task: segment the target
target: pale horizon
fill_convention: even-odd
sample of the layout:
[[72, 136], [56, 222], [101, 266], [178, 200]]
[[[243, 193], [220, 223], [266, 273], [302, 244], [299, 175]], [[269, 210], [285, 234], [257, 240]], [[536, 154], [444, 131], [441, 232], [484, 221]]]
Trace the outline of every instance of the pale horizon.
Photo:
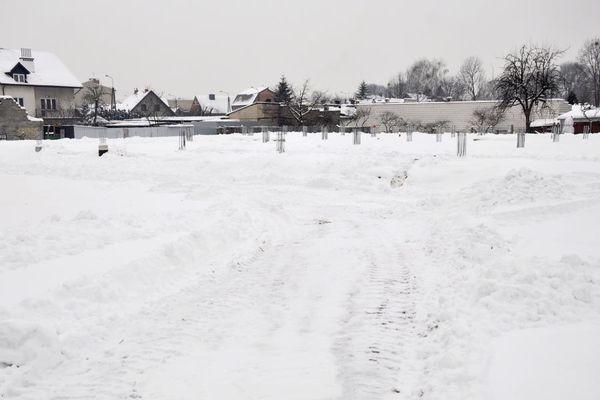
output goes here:
[[[466, 57], [475, 55], [482, 59], [489, 77], [496, 75], [502, 65], [501, 56], [522, 44], [533, 42], [567, 50], [561, 61], [573, 60], [586, 39], [598, 35], [594, 0], [571, 1], [565, 13], [565, 3], [557, 1], [460, 1], [411, 3], [387, 0], [375, 1], [286, 1], [266, 0], [258, 2], [231, 0], [216, 2], [172, 0], [168, 6], [137, 0], [125, 2], [107, 0], [102, 2], [59, 0], [51, 2], [34, 0], [27, 3], [4, 3], [0, 5], [0, 22], [4, 29], [0, 47], [11, 48], [25, 47], [54, 52], [82, 82], [94, 76], [110, 87], [106, 73], [114, 78], [118, 98], [124, 98], [136, 88], [149, 87], [167, 97], [191, 98], [196, 94], [226, 92], [233, 95], [249, 87], [266, 86], [274, 87], [283, 73], [294, 86], [310, 78], [312, 89], [345, 96], [354, 92], [360, 81], [383, 84], [420, 58], [438, 58], [445, 61], [451, 72], [455, 72]], [[16, 14], [25, 14], [27, 18], [12, 18]], [[56, 21], [49, 30], [47, 21]]]

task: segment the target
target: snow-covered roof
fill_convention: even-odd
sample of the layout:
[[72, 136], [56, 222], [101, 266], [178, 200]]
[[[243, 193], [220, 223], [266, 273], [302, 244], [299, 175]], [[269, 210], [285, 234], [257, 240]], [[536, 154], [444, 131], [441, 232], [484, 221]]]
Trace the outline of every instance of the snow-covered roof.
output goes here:
[[207, 109], [212, 110], [212, 113], [225, 114], [229, 112], [228, 108], [229, 106], [228, 96], [221, 94], [206, 94], [204, 95], [196, 95], [195, 97], [203, 109]]
[[536, 119], [530, 123], [530, 127], [534, 128], [539, 127], [547, 127], [556, 125], [559, 123], [558, 119]]
[[269, 88], [263, 87], [256, 88], [252, 87], [241, 92], [237, 94], [231, 106], [235, 106], [239, 107], [248, 105], [254, 103], [258, 94]]
[[560, 120], [567, 120], [565, 119], [579, 120], [600, 119], [600, 108], [596, 108], [586, 109], [584, 114], [582, 105], [576, 104], [572, 106], [572, 110], [566, 113], [562, 114], [557, 118]]
[[[117, 109], [123, 111], [129, 112], [137, 106], [148, 94], [152, 92], [152, 89], [147, 91], [138, 91], [136, 94], [135, 92], [124, 100], [121, 103], [117, 104]], [[161, 101], [168, 107], [168, 99], [160, 97]]]
[[[0, 84], [9, 85], [68, 87], [78, 88], [82, 87], [80, 82], [69, 70], [58, 57], [49, 52], [33, 50], [31, 52], [31, 57], [34, 61], [25, 61], [21, 59], [21, 49], [10, 49], [0, 48]], [[11, 76], [7, 75], [19, 63], [30, 72], [27, 76], [27, 82], [17, 82]]]

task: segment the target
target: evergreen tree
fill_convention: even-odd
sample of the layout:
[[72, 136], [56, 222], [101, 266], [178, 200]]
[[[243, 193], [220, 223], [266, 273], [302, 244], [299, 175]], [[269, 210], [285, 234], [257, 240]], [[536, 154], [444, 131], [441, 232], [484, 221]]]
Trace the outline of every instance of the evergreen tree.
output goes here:
[[289, 104], [292, 99], [292, 94], [293, 96], [292, 90], [287, 81], [284, 75], [282, 75], [277, 87], [276, 92], [275, 101], [281, 103]]
[[569, 92], [566, 99], [567, 102], [572, 105], [574, 104], [578, 104], [579, 102], [578, 98], [575, 92], [573, 91], [569, 91]]
[[365, 99], [367, 96], [368, 92], [368, 88], [367, 83], [363, 80], [360, 84], [358, 90], [356, 94], [356, 98], [360, 100]]

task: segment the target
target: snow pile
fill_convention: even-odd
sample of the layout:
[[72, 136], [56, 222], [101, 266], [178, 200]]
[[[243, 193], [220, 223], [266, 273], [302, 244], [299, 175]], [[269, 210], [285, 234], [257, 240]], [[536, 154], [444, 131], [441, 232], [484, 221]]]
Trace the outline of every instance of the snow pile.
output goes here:
[[273, 142], [263, 144], [259, 135], [198, 136], [181, 152], [177, 137], [108, 139], [109, 153], [98, 158], [96, 139], [46, 141], [38, 154], [33, 141], [0, 142], [0, 184], [9, 195], [0, 196], [0, 386], [0, 399], [142, 398], [146, 399], [249, 398], [272, 399], [418, 399], [477, 400], [516, 399], [599, 398], [600, 392], [593, 372], [598, 370], [598, 327], [600, 323], [600, 243], [596, 232], [600, 222], [600, 135], [586, 140], [567, 134], [556, 144], [546, 135], [528, 135], [525, 149], [516, 149], [514, 136], [469, 136], [467, 158], [456, 158], [456, 141], [446, 134], [440, 144], [433, 135], [414, 134], [413, 143], [395, 135], [364, 136], [361, 146], [352, 145], [352, 135], [331, 134], [326, 142], [317, 134], [289, 133], [284, 154], [277, 154]]

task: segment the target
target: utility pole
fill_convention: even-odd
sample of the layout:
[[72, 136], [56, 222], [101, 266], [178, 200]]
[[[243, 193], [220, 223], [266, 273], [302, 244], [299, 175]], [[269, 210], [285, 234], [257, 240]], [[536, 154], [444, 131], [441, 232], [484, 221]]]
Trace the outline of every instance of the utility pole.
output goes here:
[[116, 109], [116, 98], [115, 93], [114, 80], [110, 75], [106, 74], [105, 73], [105, 77], [111, 79], [111, 115]]

